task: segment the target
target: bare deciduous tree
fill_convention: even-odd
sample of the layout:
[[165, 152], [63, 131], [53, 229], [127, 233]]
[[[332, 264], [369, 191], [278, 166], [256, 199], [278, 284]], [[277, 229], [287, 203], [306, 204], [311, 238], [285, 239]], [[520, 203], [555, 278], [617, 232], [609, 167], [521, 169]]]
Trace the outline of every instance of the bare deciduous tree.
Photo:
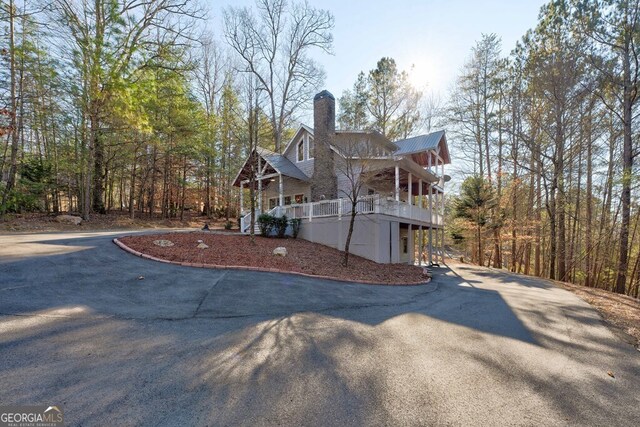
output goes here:
[[288, 3], [284, 0], [256, 0], [256, 12], [248, 8], [227, 8], [224, 13], [225, 37], [231, 47], [238, 55], [242, 64], [241, 71], [253, 74], [256, 78], [260, 89], [266, 94], [276, 153], [281, 151], [283, 134], [299, 109], [310, 101], [324, 79], [324, 72], [309, 56], [310, 51], [317, 50], [331, 53], [333, 39], [331, 31], [334, 25], [334, 19], [330, 12], [312, 7], [307, 3]]
[[367, 195], [368, 189], [376, 189], [379, 193], [390, 189], [388, 179], [382, 178], [377, 174], [383, 169], [390, 166], [393, 162], [389, 158], [391, 151], [389, 147], [385, 147], [383, 141], [377, 141], [378, 137], [382, 139], [381, 134], [375, 133], [366, 134], [360, 133], [339, 133], [336, 143], [337, 154], [335, 170], [344, 177], [345, 186], [339, 190], [339, 196], [346, 198], [349, 202], [349, 225], [344, 250], [342, 266], [348, 266], [350, 246], [354, 230], [355, 221], [359, 210], [359, 204], [368, 203], [361, 198]]

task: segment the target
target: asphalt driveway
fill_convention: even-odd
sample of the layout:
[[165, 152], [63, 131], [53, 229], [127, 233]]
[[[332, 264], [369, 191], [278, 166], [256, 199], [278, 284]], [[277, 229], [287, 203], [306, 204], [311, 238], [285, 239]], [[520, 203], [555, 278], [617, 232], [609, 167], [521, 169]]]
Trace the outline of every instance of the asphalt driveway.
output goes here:
[[151, 262], [123, 252], [110, 241], [120, 233], [100, 232], [0, 235], [0, 404], [45, 404], [62, 406], [67, 425], [593, 425], [637, 425], [640, 414], [640, 353], [613, 335], [590, 306], [569, 293], [540, 280], [468, 266], [438, 270], [431, 285], [415, 287], [390, 287], [348, 284], [281, 274], [197, 269]]

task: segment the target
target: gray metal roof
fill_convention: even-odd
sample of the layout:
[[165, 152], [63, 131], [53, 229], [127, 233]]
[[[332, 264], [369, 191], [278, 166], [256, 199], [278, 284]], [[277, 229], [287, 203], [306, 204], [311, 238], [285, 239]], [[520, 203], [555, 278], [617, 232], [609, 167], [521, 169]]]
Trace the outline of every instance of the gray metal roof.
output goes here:
[[395, 141], [395, 144], [400, 148], [393, 154], [398, 155], [403, 155], [416, 153], [428, 150], [436, 149], [445, 132], [443, 131], [438, 131], [426, 135], [422, 135], [402, 140]]
[[302, 181], [309, 181], [309, 178], [288, 159], [282, 155], [260, 147], [258, 147], [257, 150], [258, 154], [274, 168], [277, 172], [289, 177], [295, 178]]

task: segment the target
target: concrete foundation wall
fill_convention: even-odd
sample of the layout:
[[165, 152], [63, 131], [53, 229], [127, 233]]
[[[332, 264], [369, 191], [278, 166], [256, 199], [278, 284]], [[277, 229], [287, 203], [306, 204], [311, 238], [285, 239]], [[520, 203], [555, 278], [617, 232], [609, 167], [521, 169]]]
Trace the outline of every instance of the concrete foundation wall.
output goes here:
[[[354, 225], [354, 230], [350, 246], [350, 253], [381, 263], [401, 263], [399, 246], [400, 238], [399, 222], [384, 215], [371, 214], [357, 216]], [[299, 238], [326, 245], [343, 251], [349, 229], [349, 216], [340, 218], [335, 217], [306, 219], [302, 221]]]

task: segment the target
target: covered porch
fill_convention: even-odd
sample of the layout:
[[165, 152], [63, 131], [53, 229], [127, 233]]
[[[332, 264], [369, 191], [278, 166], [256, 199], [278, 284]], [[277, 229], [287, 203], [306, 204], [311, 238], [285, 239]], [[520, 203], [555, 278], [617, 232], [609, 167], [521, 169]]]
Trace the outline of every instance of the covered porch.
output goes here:
[[[269, 206], [269, 200], [274, 198], [277, 206], [282, 206], [296, 202], [305, 202], [308, 196], [309, 178], [296, 167], [288, 159], [281, 155], [259, 147], [249, 157], [235, 178], [233, 185], [240, 188], [240, 212], [243, 217], [251, 207], [251, 201], [245, 199], [247, 189], [253, 189], [255, 197], [255, 207], [257, 212], [261, 213], [270, 210], [275, 206]], [[287, 184], [285, 193], [285, 183]], [[302, 198], [296, 196], [302, 195]]]

